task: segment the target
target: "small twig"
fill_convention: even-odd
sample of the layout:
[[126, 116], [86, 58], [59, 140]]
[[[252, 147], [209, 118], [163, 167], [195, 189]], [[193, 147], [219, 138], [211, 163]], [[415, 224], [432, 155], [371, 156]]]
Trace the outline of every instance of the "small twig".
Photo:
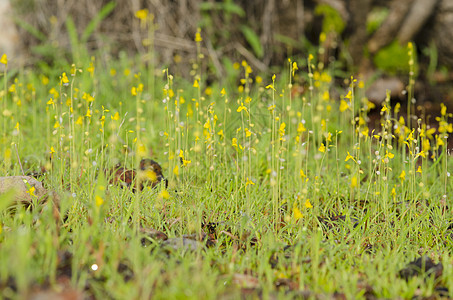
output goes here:
[[222, 230], [222, 231], [219, 232], [222, 234], [224, 234], [228, 236], [234, 240], [239, 240], [239, 238], [228, 232]]
[[25, 175], [21, 162], [20, 158], [18, 153], [17, 144], [14, 143], [16, 153], [17, 157], [22, 173], [23, 176], [25, 176]]
[[119, 133], [121, 128], [125, 121], [126, 115], [127, 117], [128, 112], [126, 112], [122, 121], [119, 126], [117, 134], [118, 137], [119, 135]]
[[206, 43], [209, 55], [215, 67], [217, 75], [221, 79], [224, 75], [223, 69], [219, 59], [219, 57], [215, 49], [213, 48], [211, 40], [208, 37], [206, 40]]
[[433, 15], [435, 8], [439, 1], [437, 0], [416, 0], [412, 5], [410, 10], [399, 30], [397, 37], [401, 44], [405, 44], [409, 41], [420, 31], [421, 27], [425, 24], [429, 17]]
[[[175, 37], [160, 33], [156, 32], [154, 37], [155, 41], [155, 46], [158, 47], [168, 48], [181, 50], [189, 52], [196, 52], [196, 43], [193, 41], [186, 39]], [[202, 47], [200, 51], [204, 54], [209, 54], [209, 52], [206, 48]]]
[[256, 67], [259, 71], [264, 72], [267, 70], [267, 66], [259, 60], [243, 46], [240, 43], [236, 42], [235, 45], [236, 49], [241, 55], [245, 57], [247, 61], [251, 63], [254, 67]]

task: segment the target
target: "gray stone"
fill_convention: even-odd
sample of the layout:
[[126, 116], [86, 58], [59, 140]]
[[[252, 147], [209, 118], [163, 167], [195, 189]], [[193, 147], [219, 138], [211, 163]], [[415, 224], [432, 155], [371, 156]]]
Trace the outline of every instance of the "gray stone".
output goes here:
[[[46, 200], [48, 192], [43, 186], [41, 182], [32, 177], [28, 176], [9, 176], [7, 177], [0, 177], [0, 195], [13, 190], [14, 192], [14, 198], [15, 202], [21, 202], [25, 204], [33, 202], [33, 198], [38, 199], [38, 204]], [[33, 197], [30, 194], [30, 189], [34, 186]]]

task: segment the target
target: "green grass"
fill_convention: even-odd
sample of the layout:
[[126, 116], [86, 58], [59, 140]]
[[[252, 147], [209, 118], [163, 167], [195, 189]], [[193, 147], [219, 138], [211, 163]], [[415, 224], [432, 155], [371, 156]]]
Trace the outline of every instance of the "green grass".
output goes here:
[[[408, 298], [435, 294], [435, 286], [447, 287], [453, 294], [450, 215], [452, 182], [447, 171], [452, 169], [443, 134], [451, 132], [451, 114], [439, 111], [438, 130], [431, 131], [422, 119], [411, 127], [397, 115], [399, 108], [386, 103], [374, 132], [365, 121], [372, 105], [364, 98], [364, 83], [349, 78], [350, 93], [343, 91], [340, 102], [328, 94], [334, 86], [331, 71], [318, 68], [311, 54], [307, 61], [298, 61], [299, 71], [291, 61], [274, 77], [258, 77], [246, 62], [234, 65], [240, 70], [239, 86], [217, 82], [204, 87], [200, 68], [194, 70], [193, 82], [173, 77], [170, 70], [152, 72], [143, 64], [124, 58], [106, 64], [93, 60], [54, 71], [61, 75], [47, 77], [32, 69], [22, 70], [12, 77], [2, 76], [1, 103], [0, 171], [2, 176], [22, 175], [19, 159], [25, 173], [44, 166], [48, 171], [41, 179], [48, 190], [55, 191], [59, 199], [27, 209], [19, 205], [11, 210], [12, 198], [0, 195], [0, 288], [3, 298], [29, 298], [39, 287], [57, 292], [72, 289], [100, 299], [177, 298], [235, 299], [243, 294], [249, 297], [293, 297], [332, 298], [337, 292], [351, 299], [364, 298], [367, 291], [379, 298]], [[142, 157], [151, 157], [161, 164], [170, 185], [135, 193], [110, 184], [104, 172], [118, 163], [134, 169]], [[210, 232], [203, 224], [216, 224], [211, 232], [212, 242], [206, 247], [206, 238], [195, 251], [165, 247], [164, 242], [148, 238], [147, 247], [142, 245], [143, 234], [139, 228], [152, 228], [164, 232], [169, 238], [198, 237]], [[397, 274], [408, 263], [424, 253], [444, 265], [443, 274], [438, 278], [418, 276], [406, 281]], [[291, 94], [294, 86], [306, 82], [303, 95]]]

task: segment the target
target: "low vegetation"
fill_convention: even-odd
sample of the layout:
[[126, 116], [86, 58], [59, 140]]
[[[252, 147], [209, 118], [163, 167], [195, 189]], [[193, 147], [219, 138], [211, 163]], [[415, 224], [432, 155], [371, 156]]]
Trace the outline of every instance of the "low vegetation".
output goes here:
[[[340, 90], [340, 100], [331, 95], [337, 88], [333, 70], [317, 63], [317, 52], [300, 59], [292, 59], [274, 76], [259, 76], [245, 60], [232, 65], [236, 77], [225, 86], [220, 81], [206, 85], [200, 66], [204, 56], [199, 53], [191, 73], [192, 82], [173, 76], [170, 69], [156, 70], [138, 60], [124, 57], [105, 63], [92, 58], [57, 71], [59, 75], [43, 74], [31, 68], [17, 72], [7, 69], [8, 59], [4, 54], [0, 62], [5, 67], [0, 90], [0, 168], [2, 176], [33, 176], [45, 186], [45, 197], [27, 182], [22, 204], [10, 191], [0, 194], [0, 289], [2, 298], [72, 296], [103, 299], [174, 298], [220, 298], [297, 297], [321, 299], [400, 298], [453, 296], [451, 186], [448, 135], [452, 130], [451, 115], [443, 105], [436, 116], [418, 115], [417, 103], [413, 103], [413, 46], [407, 46], [410, 70], [406, 103], [391, 103], [389, 95], [380, 108], [365, 98], [365, 82], [354, 78], [342, 78], [348, 88]], [[152, 158], [163, 170], [143, 167], [146, 158]], [[199, 31], [194, 40], [199, 44], [203, 39]], [[379, 118], [369, 118], [369, 112], [377, 112]]]

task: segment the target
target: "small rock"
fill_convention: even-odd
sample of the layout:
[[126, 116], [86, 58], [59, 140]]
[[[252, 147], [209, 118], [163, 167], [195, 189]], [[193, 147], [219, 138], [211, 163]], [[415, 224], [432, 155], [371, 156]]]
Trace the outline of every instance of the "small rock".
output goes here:
[[41, 182], [32, 177], [28, 176], [9, 176], [7, 177], [0, 177], [0, 195], [9, 192], [10, 190], [14, 190], [14, 201], [24, 203], [25, 205], [30, 204], [34, 199], [35, 196], [39, 204], [45, 201], [48, 195], [48, 191], [44, 188]]
[[119, 263], [117, 268], [117, 272], [122, 275], [125, 282], [127, 282], [133, 279], [134, 277], [135, 276], [133, 271], [128, 262], [124, 261]]
[[394, 77], [388, 78], [379, 78], [368, 88], [366, 92], [366, 96], [369, 100], [375, 104], [379, 105], [383, 103], [386, 97], [386, 91], [389, 90], [390, 92], [390, 96], [396, 98], [401, 96], [404, 89], [404, 85], [402, 81], [398, 78]]
[[151, 240], [153, 240], [164, 241], [168, 239], [168, 236], [164, 233], [158, 230], [151, 228], [141, 228], [140, 231], [144, 236], [141, 239], [141, 243], [143, 246], [147, 246], [151, 244]]
[[441, 277], [443, 271], [443, 267], [442, 263], [435, 264], [433, 260], [427, 256], [423, 256], [411, 262], [403, 269], [399, 271], [399, 276], [407, 280], [412, 277], [420, 275], [425, 274], [429, 275], [434, 274], [435, 278]]
[[176, 251], [180, 250], [185, 251], [196, 251], [205, 247], [202, 243], [195, 240], [184, 238], [178, 237], [176, 238], [172, 238], [165, 240], [162, 244], [165, 248], [170, 249]]

